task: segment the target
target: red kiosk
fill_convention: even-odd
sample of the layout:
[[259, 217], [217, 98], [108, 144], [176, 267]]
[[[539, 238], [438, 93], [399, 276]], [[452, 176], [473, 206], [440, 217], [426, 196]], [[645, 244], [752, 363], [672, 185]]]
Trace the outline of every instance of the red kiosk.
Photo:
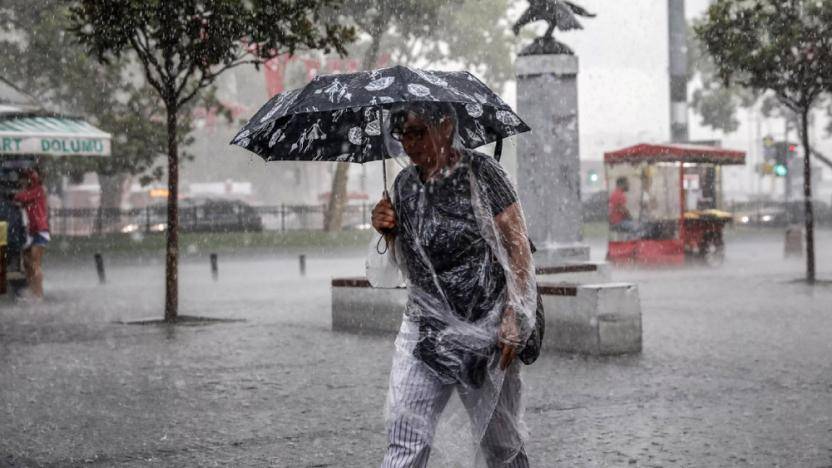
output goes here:
[[699, 260], [713, 266], [720, 265], [724, 257], [723, 228], [731, 219], [731, 215], [721, 210], [721, 165], [741, 165], [745, 163], [745, 152], [718, 148], [671, 144], [667, 145], [639, 144], [605, 154], [604, 158], [609, 199], [609, 235], [607, 260], [617, 264], [680, 265], [692, 260]]

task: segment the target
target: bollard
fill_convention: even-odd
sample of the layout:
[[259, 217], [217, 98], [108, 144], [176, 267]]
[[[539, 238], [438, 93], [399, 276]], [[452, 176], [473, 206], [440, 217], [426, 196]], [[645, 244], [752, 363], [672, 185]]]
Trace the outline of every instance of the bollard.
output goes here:
[[0, 221], [0, 296], [6, 293], [7, 286], [6, 271], [7, 268], [6, 263], [7, 227], [7, 222], [4, 221]]
[[299, 256], [299, 263], [300, 275], [302, 276], [306, 276], [306, 256], [303, 254]]
[[792, 225], [787, 228], [785, 233], [784, 252], [784, 257], [802, 257], [803, 253], [803, 231], [801, 225]]
[[216, 253], [211, 253], [210, 256], [210, 262], [212, 277], [214, 281], [218, 281], [218, 257]]
[[7, 290], [6, 267], [6, 246], [1, 244], [0, 245], [0, 295], [6, 294]]
[[99, 253], [94, 253], [94, 257], [96, 269], [100, 284], [106, 284], [106, 278], [103, 259], [102, 255]]

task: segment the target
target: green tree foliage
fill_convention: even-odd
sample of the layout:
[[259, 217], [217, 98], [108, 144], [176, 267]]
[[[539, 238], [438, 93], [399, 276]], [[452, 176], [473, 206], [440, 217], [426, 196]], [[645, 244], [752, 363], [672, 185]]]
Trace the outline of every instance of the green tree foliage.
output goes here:
[[514, 79], [513, 60], [516, 39], [511, 30], [511, 22], [508, 17], [509, 0], [463, 0], [461, 1], [445, 1], [439, 10], [436, 21], [430, 28], [426, 28], [421, 38], [412, 34], [404, 37], [405, 41], [391, 42], [395, 47], [394, 59], [401, 63], [406, 63], [422, 61], [434, 66], [445, 65], [454, 65], [473, 70], [489, 85], [499, 90], [510, 80]]
[[832, 90], [832, 0], [716, 0], [708, 9], [706, 20], [694, 29], [712, 59], [718, 76], [726, 86], [736, 85], [759, 92], [770, 91], [786, 107], [799, 117], [804, 154], [804, 193], [807, 253], [807, 281], [815, 281], [814, 243], [811, 180], [811, 152], [808, 135], [809, 112], [826, 91]]
[[178, 146], [179, 122], [188, 104], [212, 85], [224, 71], [245, 64], [259, 65], [266, 59], [305, 48], [345, 53], [344, 43], [353, 39], [354, 33], [351, 28], [322, 20], [322, 14], [337, 7], [336, 0], [83, 0], [78, 0], [71, 5], [71, 31], [100, 62], [108, 64], [129, 56], [139, 61], [146, 81], [162, 101], [166, 116], [168, 196], [165, 321], [176, 321], [178, 305], [178, 212], [177, 208], [179, 151]]
[[362, 63], [364, 70], [373, 68], [380, 52], [383, 40], [389, 38], [392, 34], [400, 38], [414, 39], [427, 37], [440, 19], [441, 8], [449, 3], [459, 4], [461, 0], [403, 0], [399, 1], [371, 0], [344, 0], [343, 10], [361, 31], [369, 36], [370, 42], [364, 53]]
[[[798, 116], [782, 103], [770, 92], [762, 92], [737, 85], [726, 85], [719, 76], [716, 67], [701, 41], [695, 34], [694, 29], [703, 22], [705, 18], [694, 21], [687, 34], [689, 80], [694, 82], [700, 86], [693, 90], [690, 104], [694, 112], [700, 116], [700, 125], [728, 133], [734, 132], [739, 128], [740, 122], [737, 116], [738, 109], [752, 109], [767, 118], [780, 118], [785, 120], [788, 129], [795, 129], [799, 127]], [[827, 131], [832, 134], [832, 123]], [[832, 106], [828, 110], [832, 114]]]
[[[701, 125], [729, 133], [736, 131], [740, 123], [736, 116], [737, 108], [742, 107], [751, 107], [758, 97], [754, 91], [738, 86], [730, 86], [725, 84], [718, 75], [718, 71], [710, 56], [701, 42], [692, 29], [689, 28], [687, 38], [687, 51], [689, 79], [698, 79], [700, 87], [692, 92], [691, 106], [701, 119]], [[701, 20], [694, 22], [694, 28], [703, 23]]]

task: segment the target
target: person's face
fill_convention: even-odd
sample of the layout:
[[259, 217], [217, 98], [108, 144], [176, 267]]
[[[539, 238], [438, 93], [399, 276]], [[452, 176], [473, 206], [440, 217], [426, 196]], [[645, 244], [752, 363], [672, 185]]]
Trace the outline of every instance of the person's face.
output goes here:
[[627, 179], [624, 179], [621, 184], [620, 187], [622, 191], [627, 192], [629, 191], [629, 183]]
[[447, 145], [448, 137], [446, 136], [449, 119], [444, 120], [438, 127], [433, 126], [427, 121], [421, 117], [413, 113], [409, 113], [402, 127], [401, 142], [404, 149], [414, 164], [421, 166], [430, 166], [434, 164], [437, 158], [439, 150]]

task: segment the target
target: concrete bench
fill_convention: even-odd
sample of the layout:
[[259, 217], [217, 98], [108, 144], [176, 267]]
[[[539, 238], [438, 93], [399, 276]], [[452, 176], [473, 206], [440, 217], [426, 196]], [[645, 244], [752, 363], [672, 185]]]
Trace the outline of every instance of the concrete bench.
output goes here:
[[[599, 355], [637, 352], [641, 351], [641, 318], [638, 290], [635, 285], [620, 283], [611, 283], [583, 285], [539, 281], [538, 285], [543, 299], [546, 321], [546, 332], [544, 336], [544, 349]], [[397, 332], [407, 300], [407, 288], [383, 289], [372, 288], [365, 277], [337, 278], [332, 280], [332, 330], [384, 332]]]
[[349, 330], [387, 332], [398, 332], [407, 300], [407, 289], [403, 287], [390, 289], [373, 288], [365, 277], [355, 277], [351, 278], [332, 278], [332, 330]]
[[562, 284], [541, 282], [539, 286], [543, 301], [546, 319], [546, 331], [544, 335], [544, 349], [549, 349], [595, 355], [623, 354], [640, 352], [642, 345], [642, 327], [640, 303], [637, 286], [626, 283], [583, 284], [574, 286]]

